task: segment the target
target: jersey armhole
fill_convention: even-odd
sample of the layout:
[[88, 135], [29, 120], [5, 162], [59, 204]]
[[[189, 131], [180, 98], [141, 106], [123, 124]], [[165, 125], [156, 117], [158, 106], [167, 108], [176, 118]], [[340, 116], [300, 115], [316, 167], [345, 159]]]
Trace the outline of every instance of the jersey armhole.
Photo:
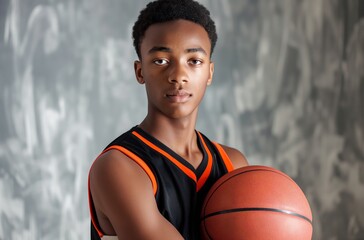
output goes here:
[[[156, 196], [158, 185], [155, 176], [147, 164], [139, 157], [132, 152], [125, 148], [117, 145], [113, 145], [104, 150], [96, 159], [108, 151], [113, 149], [121, 152], [127, 156], [132, 160], [138, 164], [145, 172], [149, 178], [152, 184], [154, 196]], [[89, 207], [91, 218], [91, 222], [94, 228], [97, 232], [100, 238], [101, 238], [105, 235], [104, 234], [101, 230], [97, 221], [96, 211], [95, 210], [92, 198], [90, 186], [90, 175], [89, 173], [88, 180], [88, 193]], [[92, 164], [90, 169], [91, 171], [92, 166]]]
[[226, 152], [221, 145], [215, 142], [213, 142], [214, 145], [220, 154], [227, 170], [229, 172], [233, 171], [234, 169], [233, 165], [229, 157]]

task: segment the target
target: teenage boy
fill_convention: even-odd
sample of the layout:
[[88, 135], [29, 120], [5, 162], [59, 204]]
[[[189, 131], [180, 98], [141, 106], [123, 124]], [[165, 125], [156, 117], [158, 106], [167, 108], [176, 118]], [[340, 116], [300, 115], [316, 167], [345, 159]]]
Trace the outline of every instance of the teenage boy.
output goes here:
[[199, 239], [200, 213], [204, 198], [213, 183], [224, 174], [236, 168], [248, 165], [245, 157], [237, 150], [211, 141], [201, 133], [195, 130], [198, 108], [207, 87], [212, 81], [214, 66], [211, 57], [217, 38], [215, 26], [207, 9], [196, 1], [190, 0], [158, 0], [148, 4], [141, 12], [133, 28], [134, 45], [139, 59], [133, 64], [137, 81], [145, 86], [148, 102], [148, 113], [143, 121], [110, 143], [95, 161], [89, 173], [89, 198], [91, 213], [91, 239], [141, 239], [146, 240]]

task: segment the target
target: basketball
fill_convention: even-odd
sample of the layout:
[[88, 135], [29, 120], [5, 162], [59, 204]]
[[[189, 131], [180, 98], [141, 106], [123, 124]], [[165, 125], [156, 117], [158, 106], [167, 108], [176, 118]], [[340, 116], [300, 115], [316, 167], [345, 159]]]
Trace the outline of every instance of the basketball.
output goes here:
[[267, 166], [249, 166], [240, 168], [226, 174], [217, 181], [208, 192], [203, 205], [201, 216], [201, 235], [204, 240], [289, 240], [310, 240], [312, 237], [312, 214], [308, 201], [303, 192], [300, 188], [289, 176], [278, 170]]

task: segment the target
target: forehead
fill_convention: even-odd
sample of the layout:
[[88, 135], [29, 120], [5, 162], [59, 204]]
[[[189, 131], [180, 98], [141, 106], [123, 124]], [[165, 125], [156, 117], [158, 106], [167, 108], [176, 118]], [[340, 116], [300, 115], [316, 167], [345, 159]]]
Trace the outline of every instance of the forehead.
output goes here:
[[175, 51], [183, 50], [191, 48], [203, 48], [209, 56], [211, 49], [211, 45], [210, 40], [206, 31], [202, 26], [193, 22], [185, 20], [176, 20], [167, 22], [154, 24], [149, 27], [146, 31], [141, 43], [141, 52], [142, 56], [148, 52], [152, 48], [157, 46], [160, 47], [167, 47]]

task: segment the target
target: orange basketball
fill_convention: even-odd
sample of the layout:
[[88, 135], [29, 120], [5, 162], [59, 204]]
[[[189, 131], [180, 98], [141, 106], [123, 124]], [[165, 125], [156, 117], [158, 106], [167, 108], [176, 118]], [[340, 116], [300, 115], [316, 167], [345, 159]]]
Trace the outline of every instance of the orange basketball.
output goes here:
[[203, 239], [224, 240], [307, 240], [312, 239], [312, 215], [310, 207], [306, 197], [300, 188], [290, 177], [278, 170], [270, 167], [262, 166], [247, 166], [233, 171], [225, 175], [216, 182], [210, 190], [205, 200], [202, 211], [201, 218], [201, 233]]

